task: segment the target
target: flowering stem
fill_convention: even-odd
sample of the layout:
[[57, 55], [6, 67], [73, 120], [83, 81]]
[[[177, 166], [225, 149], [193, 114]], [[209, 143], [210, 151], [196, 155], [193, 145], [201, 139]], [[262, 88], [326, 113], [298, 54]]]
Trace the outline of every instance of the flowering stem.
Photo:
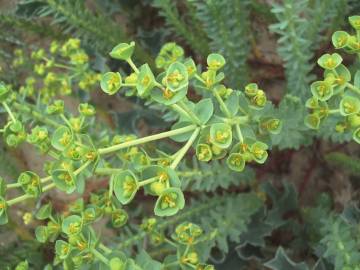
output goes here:
[[95, 170], [95, 174], [102, 175], [109, 175], [122, 172], [123, 170], [124, 169], [110, 168], [96, 168]]
[[156, 176], [142, 181], [140, 182], [139, 183], [139, 187], [141, 187], [148, 184], [152, 183], [158, 180], [159, 180], [159, 176]]
[[196, 120], [191, 117], [188, 112], [187, 112], [178, 105], [176, 104], [172, 104], [171, 107], [173, 109], [178, 113], [188, 118], [194, 122], [196, 122]]
[[243, 143], [244, 139], [240, 128], [240, 124], [236, 124], [235, 126], [237, 134], [241, 143]]
[[101, 261], [107, 265], [109, 265], [109, 261], [105, 256], [95, 249], [91, 249], [91, 251], [95, 256], [96, 257]]
[[153, 141], [173, 136], [181, 134], [186, 133], [195, 129], [196, 129], [196, 125], [190, 125], [185, 127], [153, 135], [130, 141], [119, 144], [104, 148], [100, 148], [97, 152], [101, 155], [106, 154], [117, 151], [121, 149], [127, 148], [133, 146]]
[[100, 243], [99, 246], [100, 250], [101, 249], [106, 253], [111, 253], [112, 251], [112, 250], [104, 245], [105, 244]]
[[42, 114], [26, 105], [27, 104], [13, 103], [13, 105], [16, 109], [21, 111], [25, 113], [31, 113], [37, 120], [49, 125], [56, 127], [62, 126], [61, 125], [54, 121], [46, 117]]
[[[33, 198], [32, 196], [28, 194], [25, 194], [23, 195], [7, 201], [7, 205], [11, 206], [27, 199], [32, 198]], [[91, 162], [92, 161], [87, 161], [80, 167], [76, 170], [74, 171], [74, 175], [77, 175], [87, 167]], [[55, 183], [51, 183], [43, 188], [42, 191], [44, 192], [49, 190], [55, 187], [56, 186]], [[43, 183], [47, 182], [53, 178], [50, 176], [49, 176], [45, 178], [40, 179], [41, 183]]]
[[16, 119], [13, 114], [11, 110], [8, 106], [6, 102], [2, 102], [2, 104], [9, 115], [13, 122], [16, 122]]
[[221, 110], [225, 113], [226, 117], [231, 118], [231, 114], [226, 105], [221, 97], [218, 92], [214, 91], [213, 92], [213, 93], [215, 97], [219, 103]]
[[183, 158], [193, 143], [196, 139], [200, 131], [200, 128], [196, 128], [196, 129], [193, 133], [190, 138], [184, 146], [180, 149], [172, 163], [171, 162], [170, 168], [175, 169]]
[[188, 108], [188, 107], [183, 101], [179, 101], [179, 104], [182, 109], [187, 113], [196, 124], [201, 124], [201, 122], [198, 117], [194, 114], [192, 110]]
[[138, 68], [136, 66], [130, 57], [127, 61], [127, 62], [131, 67], [134, 71], [134, 72], [138, 74], [139, 72]]

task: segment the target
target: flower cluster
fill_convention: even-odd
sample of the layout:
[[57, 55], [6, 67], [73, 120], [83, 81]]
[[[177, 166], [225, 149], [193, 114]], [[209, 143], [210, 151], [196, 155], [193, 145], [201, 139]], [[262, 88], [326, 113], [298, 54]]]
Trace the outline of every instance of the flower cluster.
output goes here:
[[[333, 117], [337, 119], [337, 123], [334, 128], [336, 132], [342, 133], [351, 132], [354, 140], [360, 144], [360, 71], [358, 70], [352, 75], [348, 68], [343, 63], [343, 58], [337, 53], [332, 54], [325, 54], [320, 57], [317, 62], [320, 67], [324, 69], [323, 80], [312, 82], [311, 87], [312, 97], [307, 100], [306, 107], [310, 109], [311, 113], [305, 118], [305, 124], [312, 129], [318, 129], [322, 121], [329, 117]], [[332, 37], [332, 43], [336, 49], [341, 49], [350, 54], [360, 54], [360, 16], [353, 16], [349, 18], [350, 25], [356, 30], [357, 35], [351, 35], [344, 31], [336, 31]]]
[[61, 44], [56, 41], [52, 42], [47, 50], [42, 48], [34, 51], [28, 56], [24, 50], [16, 49], [14, 53], [15, 57], [13, 61], [12, 66], [17, 69], [24, 70], [32, 68], [34, 73], [25, 79], [25, 84], [20, 87], [19, 91], [23, 96], [39, 98], [45, 103], [57, 95], [70, 95], [75, 87], [84, 91], [89, 91], [99, 82], [100, 74], [93, 71], [89, 66], [89, 56], [80, 46], [80, 40], [72, 38]]

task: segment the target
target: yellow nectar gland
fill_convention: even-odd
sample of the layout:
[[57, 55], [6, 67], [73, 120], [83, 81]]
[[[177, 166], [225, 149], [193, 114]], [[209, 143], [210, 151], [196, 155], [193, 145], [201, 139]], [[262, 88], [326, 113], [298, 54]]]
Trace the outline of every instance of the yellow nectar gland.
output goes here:
[[64, 244], [61, 249], [62, 256], [63, 255], [64, 255], [68, 254], [69, 250], [69, 246]]
[[0, 202], [0, 211], [6, 208], [6, 203], [4, 202]]
[[206, 147], [202, 147], [200, 148], [199, 159], [201, 160], [206, 158], [210, 153], [209, 154], [209, 149]]
[[222, 64], [218, 61], [214, 60], [209, 63], [209, 67], [212, 69], [219, 69], [221, 65]]
[[255, 156], [255, 157], [259, 159], [262, 158], [265, 152], [266, 151], [260, 148], [256, 148], [253, 152], [253, 153]]
[[117, 88], [115, 87], [119, 84], [119, 80], [118, 76], [114, 75], [109, 79], [108, 84], [109, 84], [109, 88], [114, 89], [112, 88]]
[[158, 174], [159, 180], [159, 181], [164, 182], [168, 181], [169, 179], [169, 177], [167, 173], [165, 172], [161, 172]]
[[356, 106], [353, 104], [349, 102], [344, 102], [344, 104], [343, 104], [345, 112], [349, 114], [355, 112], [356, 110]]
[[85, 247], [87, 247], [85, 242], [83, 242], [79, 241], [77, 244], [77, 248], [81, 251], [85, 249], [87, 248]]
[[344, 46], [345, 45], [347, 40], [346, 36], [341, 36], [337, 38], [337, 42], [340, 46]]
[[247, 152], [248, 148], [248, 144], [243, 143], [241, 144], [240, 145], [240, 151], [243, 153]]
[[232, 158], [231, 160], [231, 164], [235, 165], [236, 166], [242, 165], [241, 164], [242, 160], [243, 160], [241, 156], [240, 155], [236, 155], [238, 156]]
[[45, 139], [47, 136], [47, 132], [46, 132], [42, 130], [41, 130], [37, 133], [37, 137], [41, 140]]
[[226, 141], [227, 138], [229, 138], [229, 132], [227, 131], [217, 131], [216, 133], [215, 140], [219, 142], [223, 142]]
[[143, 86], [147, 87], [150, 83], [150, 77], [147, 75], [145, 75], [141, 82]]
[[69, 226], [69, 232], [72, 234], [77, 233], [79, 230], [80, 224], [77, 222], [73, 223], [72, 222]]
[[71, 139], [71, 135], [68, 133], [67, 132], [63, 133], [63, 134], [59, 141], [61, 145], [62, 144], [64, 146], [65, 146], [69, 144]]
[[172, 98], [175, 94], [167, 88], [164, 90], [163, 91], [163, 97], [168, 100]]
[[[163, 199], [163, 202], [167, 204], [168, 206], [172, 208], [176, 206], [176, 204], [174, 200], [175, 199], [170, 196], [172, 195], [165, 195]], [[166, 208], [165, 206], [164, 208]]]
[[37, 178], [39, 177], [32, 177], [31, 184], [31, 185], [35, 187], [39, 185], [40, 183], [39, 179]]
[[331, 57], [329, 58], [325, 61], [325, 65], [329, 68], [331, 69], [335, 67], [336, 63]]
[[123, 184], [123, 188], [125, 192], [129, 194], [129, 193], [131, 194], [136, 188], [135, 182], [133, 178], [129, 176], [127, 176], [126, 175], [125, 180]]

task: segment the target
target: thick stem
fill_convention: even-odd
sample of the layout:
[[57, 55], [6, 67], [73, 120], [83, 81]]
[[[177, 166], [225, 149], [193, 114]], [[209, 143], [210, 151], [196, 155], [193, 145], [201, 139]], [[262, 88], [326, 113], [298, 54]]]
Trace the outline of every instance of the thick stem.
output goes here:
[[241, 143], [245, 142], [244, 141], [244, 139], [240, 128], [240, 124], [236, 124], [235, 126], [237, 134]]
[[187, 143], [180, 149], [172, 163], [171, 162], [170, 168], [175, 169], [183, 158], [196, 139], [200, 131], [200, 128], [196, 128], [196, 129], [191, 136]]
[[126, 148], [153, 141], [173, 136], [181, 134], [186, 133], [195, 129], [196, 129], [196, 125], [190, 125], [185, 127], [165, 132], [153, 135], [130, 141], [119, 144], [104, 148], [100, 148], [98, 151], [100, 155], [102, 155], [117, 151]]
[[111, 175], [117, 173], [119, 173], [123, 171], [123, 169], [111, 168], [96, 168], [95, 170], [95, 174], [100, 175]]
[[105, 256], [95, 249], [91, 249], [91, 251], [95, 256], [97, 258], [104, 263], [104, 264], [109, 265], [109, 261]]

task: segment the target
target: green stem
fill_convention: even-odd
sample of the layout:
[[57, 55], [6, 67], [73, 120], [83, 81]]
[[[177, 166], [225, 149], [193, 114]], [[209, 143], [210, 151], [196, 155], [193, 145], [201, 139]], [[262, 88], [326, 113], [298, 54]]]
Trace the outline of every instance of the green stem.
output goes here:
[[335, 114], [340, 112], [340, 109], [331, 109], [333, 110], [328, 110], [328, 113], [331, 114]]
[[141, 187], [148, 184], [152, 183], [160, 179], [158, 178], [160, 177], [156, 176], [142, 181], [140, 182], [139, 183], [139, 187]]
[[11, 110], [8, 106], [6, 102], [2, 102], [2, 104], [9, 115], [13, 122], [16, 122], [16, 119], [13, 114]]
[[71, 124], [65, 116], [64, 114], [60, 114], [61, 119], [71, 128], [72, 127]]
[[111, 175], [117, 173], [119, 173], [123, 171], [123, 169], [111, 168], [96, 168], [95, 170], [95, 174], [100, 175]]
[[89, 160], [87, 161], [81, 166], [76, 170], [74, 171], [74, 175], [76, 176], [82, 172], [82, 171], [93, 161]]
[[128, 63], [134, 71], [134, 72], [138, 74], [139, 72], [138, 68], [136, 66], [130, 57], [127, 61]]
[[194, 113], [184, 102], [185, 101], [179, 101], [179, 104], [182, 109], [188, 113], [188, 114], [195, 123], [199, 125], [201, 124], [201, 121], [199, 119]]
[[11, 184], [7, 184], [6, 187], [7, 189], [18, 188], [16, 187], [21, 187], [21, 184], [19, 183], [13, 183]]
[[206, 82], [197, 74], [195, 74], [194, 77], [195, 78], [205, 85], [206, 85]]
[[101, 155], [106, 154], [117, 151], [121, 149], [127, 148], [133, 146], [165, 138], [181, 134], [186, 133], [195, 129], [196, 129], [196, 125], [190, 125], [185, 127], [153, 135], [130, 141], [119, 144], [104, 148], [100, 148], [97, 152]]
[[178, 247], [178, 245], [169, 239], [167, 238], [166, 238], [163, 240], [172, 246], [176, 248]]
[[95, 256], [96, 257], [105, 264], [108, 265], [109, 265], [109, 261], [105, 256], [95, 249], [91, 249], [91, 251]]
[[43, 116], [45, 115], [29, 107], [25, 104], [15, 103], [13, 103], [13, 105], [16, 109], [25, 113], [27, 113], [31, 114], [39, 121], [52, 126], [57, 127], [61, 126], [61, 125], [54, 121], [46, 117]]
[[241, 143], [245, 142], [244, 141], [244, 139], [240, 128], [240, 124], [236, 124], [235, 126], [237, 134]]
[[178, 105], [176, 104], [172, 104], [170, 107], [174, 110], [179, 114], [184, 116], [188, 118], [194, 122], [197, 121], [191, 117], [187, 112]]
[[[24, 194], [24, 195], [17, 197], [13, 199], [7, 201], [7, 205], [10, 206], [11, 206], [18, 203], [30, 198], [34, 198], [32, 196], [28, 194]], [[48, 185], [43, 188], [43, 192], [51, 189], [56, 186], [54, 185], [56, 184], [52, 183]]]
[[172, 163], [171, 162], [170, 168], [175, 169], [183, 158], [196, 139], [200, 131], [200, 128], [196, 128], [196, 129], [193, 133], [190, 138], [187, 142], [179, 151]]
[[215, 97], [219, 103], [221, 110], [225, 113], [226, 117], [231, 118], [231, 114], [223, 100], [217, 91], [213, 91], [213, 93]]
[[105, 253], [111, 253], [112, 251], [112, 250], [104, 245], [104, 244], [101, 243], [98, 245], [100, 249], [101, 248]]

